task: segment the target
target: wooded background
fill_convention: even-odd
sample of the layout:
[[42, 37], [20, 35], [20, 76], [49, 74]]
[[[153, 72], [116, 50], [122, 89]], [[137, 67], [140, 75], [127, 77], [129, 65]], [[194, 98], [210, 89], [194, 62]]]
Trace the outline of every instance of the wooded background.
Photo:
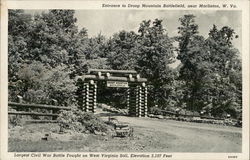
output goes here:
[[[217, 117], [222, 117], [228, 114], [235, 118], [240, 117], [242, 112], [242, 72], [241, 57], [239, 51], [232, 45], [232, 40], [238, 37], [233, 28], [226, 26], [219, 28], [215, 24], [210, 30], [207, 38], [199, 34], [199, 27], [195, 20], [195, 15], [184, 15], [179, 18], [178, 36], [173, 37], [169, 37], [167, 27], [163, 26], [161, 19], [147, 20], [142, 21], [138, 27], [138, 32], [129, 31], [123, 30], [114, 34], [110, 37], [106, 37], [100, 33], [97, 36], [89, 37], [87, 28], [78, 29], [76, 24], [77, 20], [74, 15], [75, 10], [52, 10], [46, 11], [32, 15], [27, 13], [22, 10], [9, 10], [8, 32], [8, 57], [9, 101], [17, 102], [17, 95], [21, 95], [26, 103], [50, 104], [56, 101], [58, 105], [68, 106], [72, 106], [76, 105], [75, 95], [76, 89], [74, 77], [85, 74], [88, 68], [105, 69], [109, 69], [136, 70], [141, 76], [148, 79], [149, 91], [149, 97], [148, 102], [151, 111], [164, 110], [175, 110], [180, 107], [180, 110], [200, 113], [202, 111], [206, 114]], [[105, 90], [100, 93], [102, 103], [111, 103], [115, 107], [124, 108], [123, 102], [125, 102], [124, 91], [118, 89], [114, 91]], [[169, 67], [177, 60], [181, 62], [176, 68]]]

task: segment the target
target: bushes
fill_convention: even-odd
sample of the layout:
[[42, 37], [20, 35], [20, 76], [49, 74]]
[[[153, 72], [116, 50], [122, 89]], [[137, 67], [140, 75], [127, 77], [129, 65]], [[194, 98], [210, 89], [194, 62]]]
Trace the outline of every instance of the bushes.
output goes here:
[[69, 78], [70, 71], [67, 65], [59, 65], [55, 68], [51, 68], [38, 61], [34, 61], [30, 64], [22, 64], [18, 69], [16, 80], [10, 78], [9, 89], [9, 93], [10, 101], [17, 101], [16, 95], [22, 96], [24, 101], [28, 103], [49, 104], [52, 99], [57, 100], [58, 104], [56, 105], [61, 105], [66, 106], [71, 105], [75, 102], [74, 99], [76, 87], [74, 83], [74, 80]]
[[91, 113], [87, 113], [76, 109], [73, 109], [69, 111], [62, 111], [59, 115], [58, 120], [59, 124], [62, 129], [71, 130], [78, 132], [88, 132], [92, 133], [101, 132], [107, 132], [108, 130], [108, 126], [100, 119]]
[[79, 119], [80, 123], [84, 125], [88, 131], [91, 131], [89, 132], [94, 133], [95, 131], [102, 132], [106, 132], [107, 130], [107, 126], [103, 121], [92, 114], [90, 113], [84, 113], [79, 115]]
[[8, 121], [9, 123], [8, 128], [10, 128], [18, 126], [22, 126], [23, 122], [24, 123], [21, 118], [20, 116], [12, 115], [10, 116], [8, 116]]
[[[8, 115], [8, 128], [10, 128], [18, 126], [22, 126], [25, 122], [25, 120], [21, 118], [23, 117], [20, 115]], [[17, 110], [13, 109], [8, 110], [11, 111], [15, 112]]]
[[155, 106], [150, 108], [150, 113], [153, 114], [158, 115], [162, 115], [163, 114], [161, 109]]

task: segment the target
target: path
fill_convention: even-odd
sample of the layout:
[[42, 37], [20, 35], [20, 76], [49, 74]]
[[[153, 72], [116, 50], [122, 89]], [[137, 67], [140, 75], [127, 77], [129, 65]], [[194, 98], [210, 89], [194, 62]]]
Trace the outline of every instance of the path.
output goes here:
[[173, 152], [241, 152], [242, 141], [241, 128], [232, 127], [217, 125], [196, 123], [184, 122], [169, 120], [163, 120], [147, 118], [143, 118], [120, 116], [115, 116], [118, 120], [118, 121], [130, 123], [135, 129], [138, 127], [142, 127], [146, 130], [153, 130], [156, 132], [160, 132], [165, 133], [173, 137], [168, 142], [173, 144], [173, 146], [167, 150]]

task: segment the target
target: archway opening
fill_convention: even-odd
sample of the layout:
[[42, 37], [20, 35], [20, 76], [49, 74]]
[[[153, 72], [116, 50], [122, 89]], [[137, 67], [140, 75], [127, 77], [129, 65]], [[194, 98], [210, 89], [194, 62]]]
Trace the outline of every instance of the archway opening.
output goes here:
[[113, 107], [119, 109], [128, 109], [127, 106], [127, 88], [120, 88], [110, 87], [106, 87], [105, 82], [98, 82], [97, 99], [97, 103], [100, 104], [105, 104]]

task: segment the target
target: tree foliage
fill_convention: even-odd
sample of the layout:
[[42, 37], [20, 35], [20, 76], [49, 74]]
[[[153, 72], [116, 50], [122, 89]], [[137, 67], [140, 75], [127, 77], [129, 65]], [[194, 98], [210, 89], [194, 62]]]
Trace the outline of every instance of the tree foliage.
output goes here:
[[207, 39], [206, 39], [198, 34], [198, 26], [195, 22], [193, 15], [187, 15], [181, 18], [180, 17], [181, 27], [178, 28], [180, 36], [178, 37], [179, 45], [179, 53], [177, 58], [181, 61], [183, 65], [180, 69], [180, 79], [185, 82], [185, 88], [183, 100], [191, 110], [199, 111], [204, 110], [215, 116], [219, 116], [223, 114], [228, 113], [235, 117], [237, 112], [240, 112], [241, 100], [241, 77], [241, 63], [238, 51], [233, 46], [231, 42], [234, 36], [234, 30], [227, 26], [222, 27], [219, 31], [215, 25], [210, 31]]
[[109, 51], [108, 57], [108, 61], [110, 65], [113, 69], [120, 69], [124, 70], [131, 69], [135, 69], [136, 63], [136, 61], [139, 55], [138, 52], [138, 44], [137, 39], [138, 35], [136, 33], [132, 32], [121, 31], [118, 33], [114, 34], [112, 38], [108, 41], [107, 45], [108, 53]]
[[112, 69], [121, 69], [125, 70], [129, 69], [133, 69], [137, 70], [140, 75], [147, 78], [151, 87], [149, 88], [151, 93], [149, 96], [149, 102], [153, 105], [159, 105], [163, 108], [166, 103], [172, 89], [170, 86], [174, 78], [174, 74], [172, 70], [168, 65], [174, 63], [174, 50], [173, 43], [172, 39], [168, 37], [166, 31], [162, 25], [162, 20], [156, 19], [152, 22], [150, 21], [144, 21], [141, 23], [137, 34], [131, 31], [132, 32], [121, 31], [113, 36], [108, 42], [107, 46], [111, 54], [108, 57], [108, 61]]
[[138, 65], [137, 69], [142, 76], [147, 78], [151, 86], [150, 90], [151, 94], [149, 97], [149, 101], [152, 102], [152, 105], [158, 105], [163, 108], [169, 98], [170, 93], [172, 90], [171, 85], [174, 79], [174, 75], [173, 70], [168, 66], [174, 62], [174, 50], [173, 41], [168, 36], [165, 29], [162, 24], [162, 20], [156, 19], [151, 23], [150, 19], [149, 21], [144, 21], [141, 23], [138, 31], [139, 33], [138, 41], [139, 45], [138, 49], [140, 53], [138, 59]]
[[[67, 99], [61, 94], [67, 94], [70, 92], [72, 94], [66, 95], [72, 98], [73, 93], [72, 88], [73, 82], [67, 83], [67, 77], [70, 72], [70, 66], [75, 62], [69, 61], [69, 57], [74, 53], [79, 51], [81, 46], [77, 45], [79, 43], [73, 43], [78, 41], [77, 36], [76, 18], [74, 18], [74, 11], [70, 10], [53, 10], [32, 16], [21, 10], [9, 10], [9, 30], [11, 30], [9, 36], [9, 64], [10, 100], [15, 100], [16, 98], [12, 95], [17, 94], [23, 96], [26, 101], [40, 103], [45, 103], [46, 99], [48, 104], [49, 103], [48, 99], [56, 98], [62, 105]], [[60, 76], [64, 79], [53, 79], [56, 75]], [[36, 97], [42, 96], [44, 100], [38, 100]], [[50, 87], [49, 83], [58, 83], [51, 85]], [[65, 89], [59, 87], [64, 85]], [[57, 74], [66, 74], [65, 76]], [[57, 84], [62, 82], [63, 84]], [[16, 88], [18, 85], [19, 89]]]

